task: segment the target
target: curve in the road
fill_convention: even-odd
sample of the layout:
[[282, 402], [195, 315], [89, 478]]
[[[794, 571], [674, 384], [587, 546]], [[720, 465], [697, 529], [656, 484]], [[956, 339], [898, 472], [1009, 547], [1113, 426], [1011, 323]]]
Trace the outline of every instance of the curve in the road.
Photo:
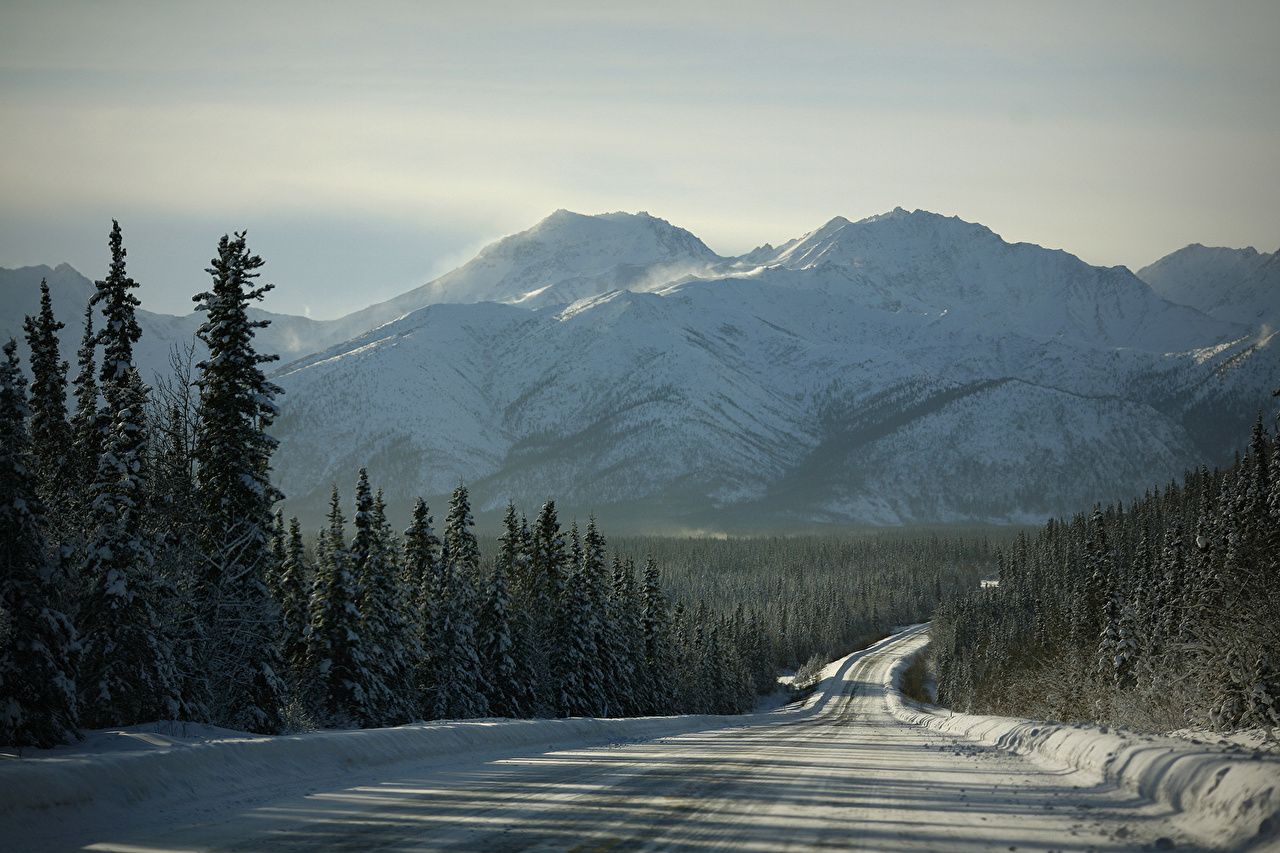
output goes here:
[[691, 733], [653, 741], [515, 757], [400, 774], [375, 784], [312, 793], [205, 819], [184, 813], [167, 829], [140, 827], [93, 839], [97, 850], [349, 851], [380, 850], [711, 850], [759, 851], [833, 849], [895, 851], [1060, 850], [1138, 850], [1163, 838], [1187, 850], [1186, 840], [1169, 827], [1169, 809], [1068, 770], [901, 722], [886, 707], [884, 682], [889, 668], [923, 629], [916, 628], [843, 661], [809, 714], [766, 716], [756, 725]]

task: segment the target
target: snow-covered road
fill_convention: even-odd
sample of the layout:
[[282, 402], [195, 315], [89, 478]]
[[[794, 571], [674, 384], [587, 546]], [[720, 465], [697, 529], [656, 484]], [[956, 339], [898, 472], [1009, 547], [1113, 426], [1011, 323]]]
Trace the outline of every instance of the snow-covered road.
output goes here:
[[816, 714], [748, 725], [628, 744], [483, 759], [459, 755], [454, 763], [395, 770], [378, 781], [353, 787], [320, 785], [317, 790], [275, 797], [259, 789], [238, 804], [226, 801], [121, 816], [93, 827], [66, 820], [26, 839], [40, 849], [278, 851], [345, 850], [707, 849], [762, 850], [833, 848], [864, 850], [1152, 850], [1163, 836], [1187, 850], [1187, 843], [1169, 823], [1169, 810], [1076, 773], [898, 721], [887, 710], [883, 682], [892, 662], [924, 640], [917, 628], [877, 647], [846, 665]]

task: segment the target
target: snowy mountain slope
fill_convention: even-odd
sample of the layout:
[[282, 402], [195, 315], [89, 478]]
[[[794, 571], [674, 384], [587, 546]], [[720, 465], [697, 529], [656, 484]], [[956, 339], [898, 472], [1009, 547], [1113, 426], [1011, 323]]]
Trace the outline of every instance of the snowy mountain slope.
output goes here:
[[[699, 526], [760, 520], [764, 523], [1026, 520], [1137, 492], [1225, 451], [1220, 437], [1244, 426], [1277, 377], [1270, 343], [1244, 340], [1174, 355], [1050, 336], [1043, 338], [969, 322], [958, 314], [867, 302], [866, 291], [794, 287], [794, 270], [688, 281], [653, 294], [619, 291], [556, 308], [528, 311], [505, 305], [436, 305], [417, 311], [350, 343], [291, 365], [276, 378], [286, 390], [276, 471], [299, 511], [317, 511], [332, 481], [344, 487], [357, 466], [367, 463], [392, 500], [406, 506], [414, 494], [441, 495], [460, 478], [468, 479], [480, 509], [495, 510], [509, 498], [530, 506], [551, 495], [584, 513], [595, 508], [615, 526], [632, 521]], [[1218, 389], [1204, 430], [1185, 422], [1205, 387]], [[1223, 327], [1189, 311], [1197, 328], [1216, 335]]]
[[915, 311], [955, 313], [976, 327], [1009, 328], [1039, 338], [1058, 337], [1111, 347], [1131, 347], [1159, 352], [1172, 352], [1239, 337], [1243, 330], [1162, 299], [1127, 269], [1092, 267], [1069, 253], [1024, 243], [1008, 244], [985, 226], [920, 210], [910, 212], [900, 209], [853, 223], [839, 216], [807, 235], [782, 245], [771, 257], [756, 259], [766, 275], [780, 269], [804, 273], [791, 279], [799, 286], [868, 291], [881, 305]]
[[[1064, 252], [1005, 242], [984, 226], [921, 211], [898, 210], [855, 223], [840, 217], [802, 237], [725, 260], [690, 234], [648, 214], [586, 216], [559, 211], [529, 230], [497, 242], [460, 269], [401, 297], [330, 323], [276, 316], [259, 343], [284, 355], [277, 379], [285, 389], [275, 470], [294, 510], [314, 520], [333, 481], [344, 487], [366, 463], [401, 512], [415, 495], [439, 496], [466, 478], [482, 508], [492, 511], [511, 497], [530, 507], [551, 494], [582, 512], [598, 509], [613, 527], [657, 523], [675, 526], [1030, 519], [1132, 494], [1198, 463], [1223, 461], [1280, 379], [1271, 335], [1168, 301], [1123, 268], [1095, 268]], [[49, 275], [59, 316], [71, 326], [64, 350], [72, 358], [90, 282], [66, 266], [0, 272], [0, 331], [20, 332], [21, 315], [35, 311], [39, 277]], [[144, 314], [140, 364], [164, 368], [173, 343], [189, 339], [200, 318]]]
[[1137, 275], [1167, 300], [1196, 308], [1216, 318], [1255, 327], [1280, 325], [1280, 253], [1259, 253], [1253, 248], [1235, 249], [1192, 244], [1166, 256], [1138, 271]]
[[527, 308], [561, 305], [616, 289], [650, 290], [690, 274], [705, 271], [723, 260], [691, 233], [644, 212], [633, 214], [619, 212], [590, 216], [559, 209], [531, 228], [488, 245], [472, 260], [452, 272], [383, 303], [376, 304], [336, 321], [352, 330], [352, 336], [430, 304], [491, 301], [517, 304]]

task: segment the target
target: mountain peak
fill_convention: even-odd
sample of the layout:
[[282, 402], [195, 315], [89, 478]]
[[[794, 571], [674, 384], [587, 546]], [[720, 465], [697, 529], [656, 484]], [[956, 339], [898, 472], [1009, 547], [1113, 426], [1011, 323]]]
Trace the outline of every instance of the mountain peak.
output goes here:
[[1137, 275], [1157, 293], [1172, 302], [1191, 306], [1216, 318], [1252, 326], [1273, 325], [1280, 317], [1280, 269], [1275, 262], [1276, 255], [1260, 253], [1253, 247], [1237, 248], [1209, 246], [1194, 242], [1137, 271]]
[[909, 211], [900, 206], [895, 206], [895, 208], [885, 213], [872, 215], [858, 221], [859, 224], [885, 221], [906, 218], [919, 215], [932, 216], [938, 215], [929, 213], [931, 212], [921, 210]]

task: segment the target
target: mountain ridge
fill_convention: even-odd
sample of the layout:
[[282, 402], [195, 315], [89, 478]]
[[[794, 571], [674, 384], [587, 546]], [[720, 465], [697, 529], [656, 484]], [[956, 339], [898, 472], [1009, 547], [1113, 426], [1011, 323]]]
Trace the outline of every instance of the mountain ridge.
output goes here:
[[[277, 315], [259, 342], [284, 353], [273, 377], [284, 387], [275, 468], [292, 512], [318, 519], [331, 482], [344, 484], [361, 465], [386, 486], [392, 506], [443, 493], [467, 478], [480, 511], [496, 511], [509, 497], [527, 505], [555, 493], [570, 510], [597, 511], [613, 525], [667, 529], [792, 528], [811, 524], [1000, 523], [1031, 521], [1136, 492], [1198, 464], [1226, 461], [1218, 436], [1240, 433], [1279, 378], [1266, 330], [1171, 301], [1124, 267], [1094, 267], [1065, 251], [1006, 241], [985, 225], [923, 211], [898, 209], [858, 221], [837, 216], [802, 237], [723, 258], [686, 230], [647, 214], [554, 212], [531, 228], [489, 245], [467, 264], [387, 303], [329, 322]], [[162, 365], [168, 346], [191, 335], [200, 318], [139, 314], [145, 333], [138, 360]], [[93, 285], [68, 266], [20, 270], [53, 274], [63, 295], [64, 352], [74, 352], [82, 309], [64, 311]], [[7, 314], [14, 314], [15, 272], [0, 271]]]

